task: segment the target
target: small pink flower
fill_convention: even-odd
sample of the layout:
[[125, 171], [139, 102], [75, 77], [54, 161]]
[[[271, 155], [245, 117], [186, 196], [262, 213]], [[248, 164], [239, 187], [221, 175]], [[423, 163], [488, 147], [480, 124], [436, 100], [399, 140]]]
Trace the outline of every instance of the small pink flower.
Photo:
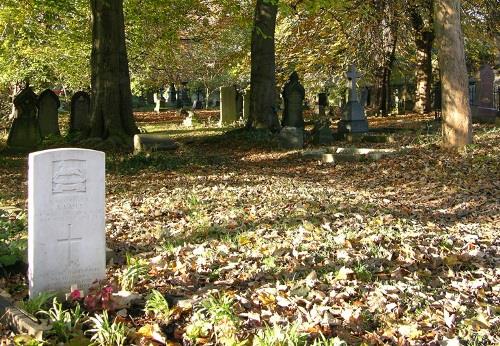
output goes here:
[[78, 300], [82, 298], [83, 296], [82, 291], [76, 289], [72, 291], [71, 290], [70, 296], [69, 296], [71, 300]]

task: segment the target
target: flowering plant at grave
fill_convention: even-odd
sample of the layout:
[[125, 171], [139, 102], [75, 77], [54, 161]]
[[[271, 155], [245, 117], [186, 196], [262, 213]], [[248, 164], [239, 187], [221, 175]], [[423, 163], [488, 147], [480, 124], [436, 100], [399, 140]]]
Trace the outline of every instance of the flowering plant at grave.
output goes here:
[[89, 288], [89, 292], [83, 299], [83, 305], [87, 311], [108, 310], [114, 310], [113, 302], [111, 298], [114, 291], [116, 291], [115, 286], [105, 281], [100, 281], [102, 282], [98, 282], [93, 286]]

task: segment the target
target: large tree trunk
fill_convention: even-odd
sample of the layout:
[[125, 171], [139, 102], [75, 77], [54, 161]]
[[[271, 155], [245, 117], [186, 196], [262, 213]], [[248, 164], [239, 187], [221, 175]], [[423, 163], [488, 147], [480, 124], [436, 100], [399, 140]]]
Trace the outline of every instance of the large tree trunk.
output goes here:
[[277, 115], [276, 98], [275, 57], [275, 31], [277, 11], [277, 0], [257, 0], [254, 18], [254, 27], [252, 32], [251, 45], [251, 71], [250, 94], [250, 115], [247, 124], [247, 128], [265, 128], [274, 132], [279, 131], [280, 127], [279, 120]]
[[468, 91], [468, 82], [464, 51], [464, 44], [460, 20], [460, 13], [461, 9], [460, 0], [436, 0], [435, 13], [436, 33], [436, 37], [438, 45], [438, 52], [439, 66], [441, 74], [442, 111], [443, 123], [443, 138], [445, 146], [460, 147], [472, 143], [472, 125]]
[[92, 18], [92, 31], [93, 43], [91, 59], [92, 108], [90, 136], [109, 140], [123, 144], [130, 144], [133, 135], [139, 132], [133, 117], [129, 70], [125, 41], [123, 6], [123, 0], [91, 0]]

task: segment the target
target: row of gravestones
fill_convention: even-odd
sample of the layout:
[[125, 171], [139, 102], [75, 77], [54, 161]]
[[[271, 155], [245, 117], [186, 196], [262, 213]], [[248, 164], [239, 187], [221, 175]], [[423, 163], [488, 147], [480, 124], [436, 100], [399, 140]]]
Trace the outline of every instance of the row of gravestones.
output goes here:
[[202, 96], [200, 91], [197, 91], [195, 100], [192, 100], [189, 94], [189, 90], [187, 87], [187, 82], [183, 82], [182, 87], [177, 90], [174, 83], [171, 84], [165, 93], [161, 92], [153, 94], [153, 100], [155, 104], [155, 112], [159, 113], [161, 110], [166, 109], [180, 108], [192, 106], [193, 109], [201, 109], [203, 106]]
[[[339, 126], [339, 133], [361, 133], [368, 132], [368, 124], [363, 107], [358, 99], [356, 87], [356, 79], [360, 77], [353, 64], [345, 75], [347, 79], [348, 97], [348, 101], [343, 108], [343, 114]], [[283, 115], [281, 123], [282, 127], [304, 128], [303, 108], [305, 96], [305, 91], [299, 80], [298, 74], [293, 71], [283, 88], [282, 95], [284, 106]], [[248, 119], [250, 98], [250, 94], [248, 90], [244, 92], [242, 97], [241, 106], [239, 106], [238, 92], [235, 86], [220, 87], [220, 125], [226, 125], [236, 122], [242, 114], [243, 119]], [[319, 93], [318, 98], [319, 118], [325, 117], [325, 109], [327, 105], [327, 97], [325, 93]], [[242, 109], [240, 113], [239, 108]]]
[[[51, 89], [44, 90], [38, 97], [29, 86], [15, 95], [13, 99], [14, 110], [13, 119], [9, 132], [7, 143], [9, 147], [30, 149], [35, 147], [47, 136], [60, 134], [59, 123], [59, 113], [60, 102], [59, 98]], [[70, 131], [83, 131], [89, 128], [90, 124], [90, 95], [82, 90], [73, 95], [71, 102]]]

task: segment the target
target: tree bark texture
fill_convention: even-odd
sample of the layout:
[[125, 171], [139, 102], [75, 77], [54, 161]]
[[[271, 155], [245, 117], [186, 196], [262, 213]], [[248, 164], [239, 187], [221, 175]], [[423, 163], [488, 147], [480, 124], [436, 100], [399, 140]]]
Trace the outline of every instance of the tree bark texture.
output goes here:
[[276, 132], [280, 130], [280, 126], [278, 117], [276, 104], [275, 49], [275, 31], [277, 11], [277, 0], [257, 0], [255, 9], [254, 20], [254, 25], [251, 40], [251, 71], [250, 94], [250, 115], [247, 124], [247, 128], [264, 128]]
[[436, 37], [438, 47], [438, 56], [441, 79], [441, 91], [442, 95], [441, 99], [443, 124], [443, 139], [445, 146], [460, 147], [472, 143], [472, 126], [471, 111], [469, 103], [468, 86], [468, 80], [465, 60], [464, 47], [464, 43], [460, 20], [461, 5], [460, 0], [435, 0], [435, 9]]
[[105, 139], [111, 138], [118, 141], [130, 143], [133, 135], [139, 132], [133, 117], [132, 106], [132, 98], [130, 84], [130, 79], [125, 41], [123, 5], [123, 0], [91, 0], [92, 18], [92, 34], [93, 42], [91, 60], [92, 110], [90, 136]]
[[[432, 50], [434, 39], [434, 35], [432, 15], [433, 0], [428, 0], [424, 2], [425, 9], [413, 6], [410, 10], [412, 21], [412, 25], [415, 31], [416, 59], [417, 64], [415, 74], [416, 87], [415, 90], [415, 100], [414, 111], [420, 114], [429, 113], [431, 109], [432, 67]], [[425, 26], [424, 15], [428, 18], [429, 23]]]
[[416, 82], [414, 111], [420, 114], [429, 113], [431, 110], [431, 98], [432, 76], [432, 60], [433, 32], [424, 31], [422, 32], [416, 33], [417, 63], [415, 75]]

